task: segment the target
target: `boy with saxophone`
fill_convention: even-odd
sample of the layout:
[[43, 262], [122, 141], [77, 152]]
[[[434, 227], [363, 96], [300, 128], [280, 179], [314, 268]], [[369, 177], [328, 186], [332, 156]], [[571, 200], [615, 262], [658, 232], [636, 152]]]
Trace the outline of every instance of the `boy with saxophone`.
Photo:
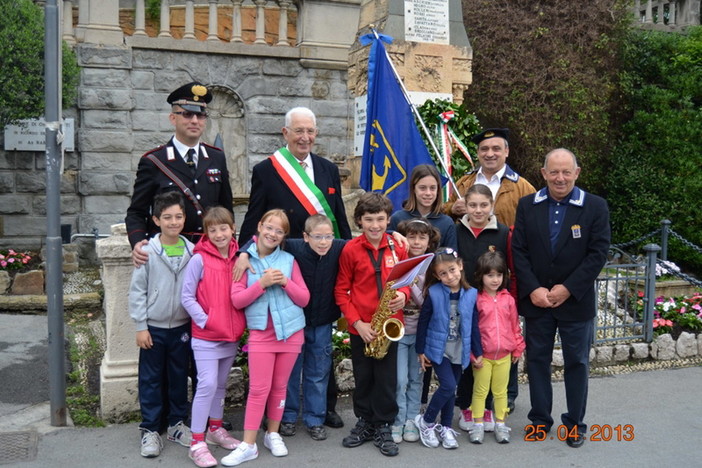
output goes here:
[[370, 323], [382, 323], [386, 319], [373, 321], [374, 314], [382, 314], [402, 320], [402, 309], [409, 295], [409, 288], [385, 290], [386, 279], [396, 263], [407, 258], [406, 249], [395, 244], [386, 230], [393, 207], [389, 199], [378, 192], [369, 192], [361, 196], [354, 212], [354, 219], [363, 234], [348, 242], [341, 253], [336, 286], [334, 290], [336, 301], [348, 323], [351, 340], [351, 349], [355, 386], [353, 397], [354, 412], [358, 420], [351, 432], [343, 441], [344, 447], [356, 447], [371, 439], [384, 456], [396, 456], [399, 452], [397, 444], [392, 440], [391, 427], [399, 410], [396, 401], [397, 359], [397, 343], [391, 341], [387, 354], [377, 353], [366, 354], [366, 345], [379, 338], [382, 331]]

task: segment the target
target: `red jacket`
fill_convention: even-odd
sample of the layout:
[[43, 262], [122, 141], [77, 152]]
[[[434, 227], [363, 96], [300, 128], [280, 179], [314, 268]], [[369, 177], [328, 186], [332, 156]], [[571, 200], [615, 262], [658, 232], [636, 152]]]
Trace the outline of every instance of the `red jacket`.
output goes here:
[[[381, 280], [383, 285], [395, 263], [407, 258], [406, 250], [395, 243], [394, 252], [388, 245], [388, 235], [385, 236], [376, 250], [366, 238], [364, 234], [346, 243], [341, 253], [339, 261], [339, 269], [334, 293], [335, 299], [348, 323], [350, 333], [359, 334], [352, 325], [358, 320], [370, 323], [379, 303], [379, 298], [374, 265], [371, 262], [368, 252], [372, 252], [374, 258], [378, 259], [378, 251], [383, 248], [381, 266]], [[406, 298], [410, 298], [410, 290], [408, 286], [397, 290], [404, 293]], [[403, 320], [402, 312], [401, 310], [392, 316]]]
[[515, 357], [520, 357], [526, 347], [521, 331], [515, 301], [507, 289], [501, 289], [494, 298], [484, 292], [480, 292], [477, 298], [478, 322], [483, 350], [483, 357], [487, 359], [498, 360], [511, 353]]
[[194, 248], [194, 253], [199, 253], [203, 260], [203, 269], [202, 280], [198, 283], [196, 293], [197, 302], [208, 316], [204, 329], [199, 327], [193, 320], [191, 333], [193, 337], [209, 341], [218, 341], [233, 342], [238, 341], [244, 332], [245, 324], [245, 316], [243, 312], [232, 305], [230, 297], [230, 290], [232, 282], [232, 269], [236, 259], [235, 254], [239, 248], [234, 238], [230, 245], [228, 258], [223, 258], [217, 249], [204, 235]]

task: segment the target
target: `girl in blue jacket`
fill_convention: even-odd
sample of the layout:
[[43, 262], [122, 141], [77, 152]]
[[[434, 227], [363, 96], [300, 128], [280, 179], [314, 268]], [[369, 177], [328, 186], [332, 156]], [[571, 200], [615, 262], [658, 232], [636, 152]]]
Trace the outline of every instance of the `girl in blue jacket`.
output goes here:
[[[432, 397], [424, 414], [417, 415], [415, 421], [420, 433], [420, 439], [425, 446], [432, 448], [438, 447], [440, 438], [443, 447], [449, 449], [457, 448], [456, 432], [452, 429], [453, 411], [456, 389], [462, 370], [467, 368], [470, 364], [472, 352], [477, 368], [482, 364], [482, 350], [475, 306], [477, 294], [476, 290], [470, 287], [463, 274], [463, 264], [456, 251], [448, 248], [437, 251], [430, 267], [425, 284], [425, 299], [420, 313], [416, 343], [416, 349], [423, 369], [432, 366], [439, 382], [439, 387]], [[440, 425], [434, 422], [441, 411]]]

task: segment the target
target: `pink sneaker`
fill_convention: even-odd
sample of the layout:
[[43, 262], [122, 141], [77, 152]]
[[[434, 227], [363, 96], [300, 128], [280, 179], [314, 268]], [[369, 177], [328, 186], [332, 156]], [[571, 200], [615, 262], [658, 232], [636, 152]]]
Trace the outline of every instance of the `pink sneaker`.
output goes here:
[[240, 443], [240, 441], [231, 436], [224, 428], [220, 427], [213, 431], [208, 430], [206, 433], [206, 441], [208, 444], [217, 445], [229, 450], [234, 450]]
[[471, 408], [462, 410], [459, 416], [459, 428], [464, 431], [470, 431], [473, 426], [473, 418]]
[[195, 464], [197, 466], [201, 468], [208, 468], [213, 467], [217, 465], [217, 460], [212, 456], [206, 443], [202, 442], [198, 442], [189, 449], [189, 457]]

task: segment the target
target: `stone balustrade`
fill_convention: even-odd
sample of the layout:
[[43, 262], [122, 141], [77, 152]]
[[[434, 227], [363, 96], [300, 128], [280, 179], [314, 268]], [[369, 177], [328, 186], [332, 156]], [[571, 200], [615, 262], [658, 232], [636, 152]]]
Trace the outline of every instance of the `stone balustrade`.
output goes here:
[[635, 20], [639, 22], [645, 27], [657, 26], [657, 29], [664, 29], [669, 30], [681, 27], [700, 24], [700, 0], [635, 0], [633, 10]]

